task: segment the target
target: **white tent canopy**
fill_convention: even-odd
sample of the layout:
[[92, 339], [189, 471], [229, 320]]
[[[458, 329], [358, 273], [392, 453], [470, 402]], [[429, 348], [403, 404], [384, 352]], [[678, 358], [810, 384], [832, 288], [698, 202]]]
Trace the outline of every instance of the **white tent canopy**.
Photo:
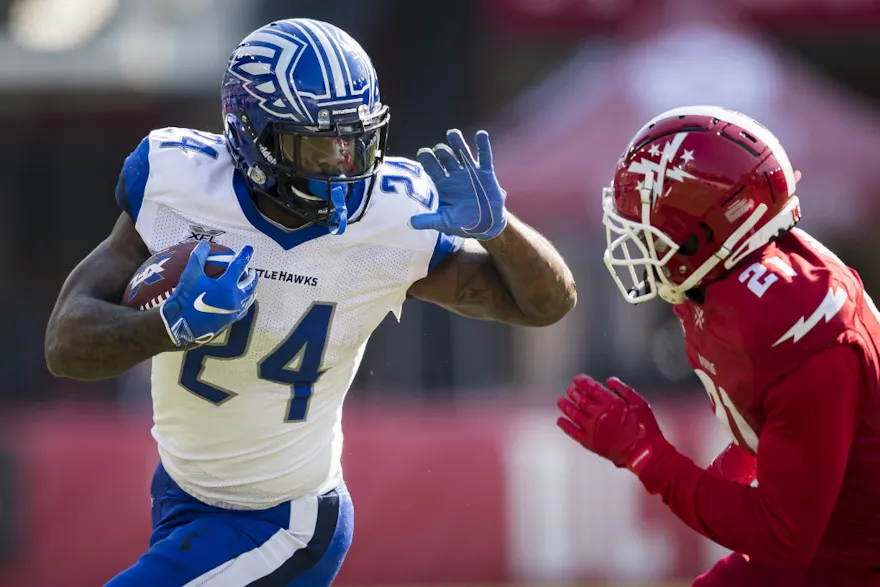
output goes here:
[[[723, 19], [691, 14], [686, 22], [671, 12], [647, 13], [623, 39], [623, 45], [612, 52], [587, 49], [519, 101], [495, 126], [493, 134], [496, 168], [509, 197], [511, 210], [540, 225], [588, 225], [590, 230], [599, 230], [601, 189], [610, 181], [618, 158], [635, 131], [653, 116], [670, 108], [691, 104], [715, 104], [747, 113], [769, 127], [782, 141], [795, 168], [804, 174], [798, 190], [809, 227], [834, 228], [873, 218], [874, 199], [880, 200], [880, 119], [876, 111], [792, 58], [781, 53], [738, 26], [716, 24]], [[658, 26], [658, 19], [666, 19], [667, 26]]]

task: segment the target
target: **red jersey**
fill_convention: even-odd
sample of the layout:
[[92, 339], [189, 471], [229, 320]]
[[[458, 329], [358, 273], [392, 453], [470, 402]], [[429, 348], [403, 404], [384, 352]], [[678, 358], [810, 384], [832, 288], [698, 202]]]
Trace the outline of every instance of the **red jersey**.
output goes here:
[[704, 303], [688, 301], [675, 307], [684, 329], [688, 359], [707, 390], [714, 413], [736, 443], [758, 456], [757, 487], [749, 487], [715, 477], [676, 452], [649, 464], [640, 476], [650, 492], [660, 493], [674, 512], [693, 528], [728, 548], [784, 566], [807, 567], [815, 557], [857, 570], [880, 574], [880, 399], [880, 318], [858, 275], [822, 245], [797, 228], [745, 259], [729, 276], [706, 287]]

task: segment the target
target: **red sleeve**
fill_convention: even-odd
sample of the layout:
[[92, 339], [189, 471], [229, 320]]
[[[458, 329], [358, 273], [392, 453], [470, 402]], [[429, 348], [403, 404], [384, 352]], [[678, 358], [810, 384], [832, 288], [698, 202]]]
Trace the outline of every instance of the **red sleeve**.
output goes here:
[[726, 480], [735, 481], [741, 484], [750, 485], [756, 478], [757, 461], [756, 457], [735, 443], [731, 443], [719, 453], [706, 470]]
[[856, 428], [859, 398], [864, 386], [863, 369], [856, 351], [848, 346], [836, 346], [812, 357], [768, 392], [765, 403], [767, 418], [759, 437], [757, 472], [758, 487], [751, 487], [723, 479], [699, 467], [675, 450], [669, 450], [647, 465], [639, 476], [650, 493], [658, 493], [674, 513], [692, 528], [721, 545], [737, 552], [761, 558], [778, 566], [806, 566], [813, 557], [826, 527], [840, 490], [852, 439]]

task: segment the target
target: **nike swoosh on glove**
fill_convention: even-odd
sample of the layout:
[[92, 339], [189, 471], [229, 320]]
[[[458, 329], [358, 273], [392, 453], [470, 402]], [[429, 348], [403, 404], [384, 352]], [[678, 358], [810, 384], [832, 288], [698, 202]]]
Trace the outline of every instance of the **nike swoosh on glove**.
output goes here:
[[191, 344], [205, 344], [230, 325], [243, 317], [255, 301], [258, 278], [253, 269], [247, 268], [254, 251], [251, 246], [244, 246], [229, 264], [225, 272], [217, 279], [206, 276], [204, 266], [211, 247], [203, 242], [194, 248], [177, 286], [161, 307], [161, 315], [169, 336], [178, 348], [184, 348]]
[[438, 144], [433, 149], [423, 148], [418, 151], [417, 158], [434, 183], [438, 193], [439, 205], [436, 212], [417, 215], [410, 218], [410, 226], [416, 229], [431, 229], [465, 238], [488, 240], [496, 237], [507, 225], [505, 206], [506, 193], [500, 186], [493, 168], [491, 147], [488, 132], [478, 131], [475, 136], [478, 159], [474, 159], [459, 129], [447, 130], [447, 144]]
[[558, 419], [557, 424], [570, 437], [589, 450], [611, 461], [618, 467], [626, 467], [638, 475], [648, 462], [664, 451], [672, 448], [664, 437], [648, 402], [632, 389], [616, 378], [607, 379], [607, 387], [585, 375], [577, 375], [567, 390], [567, 397], [560, 398], [556, 403], [565, 416]]

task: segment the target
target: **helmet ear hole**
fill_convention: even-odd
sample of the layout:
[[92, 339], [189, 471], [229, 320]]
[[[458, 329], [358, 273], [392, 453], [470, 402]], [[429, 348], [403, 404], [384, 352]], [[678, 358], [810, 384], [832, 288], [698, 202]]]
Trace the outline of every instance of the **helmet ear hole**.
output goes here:
[[700, 222], [699, 226], [703, 230], [706, 244], [711, 244], [714, 239], [714, 234], [711, 228], [704, 222]]
[[695, 233], [690, 233], [684, 241], [678, 248], [679, 253], [687, 257], [691, 256], [700, 249], [700, 240]]
[[699, 237], [694, 233], [692, 233], [686, 237], [679, 247], [678, 252], [683, 255], [688, 256], [695, 254], [699, 249]]
[[[678, 251], [681, 255], [689, 256], [693, 255], [699, 251], [701, 243], [700, 235], [696, 233], [692, 233], [685, 238]], [[703, 232], [703, 237], [702, 241], [707, 245], [712, 243], [714, 239], [714, 234], [711, 228], [706, 223], [702, 222], [699, 223], [699, 227]]]

